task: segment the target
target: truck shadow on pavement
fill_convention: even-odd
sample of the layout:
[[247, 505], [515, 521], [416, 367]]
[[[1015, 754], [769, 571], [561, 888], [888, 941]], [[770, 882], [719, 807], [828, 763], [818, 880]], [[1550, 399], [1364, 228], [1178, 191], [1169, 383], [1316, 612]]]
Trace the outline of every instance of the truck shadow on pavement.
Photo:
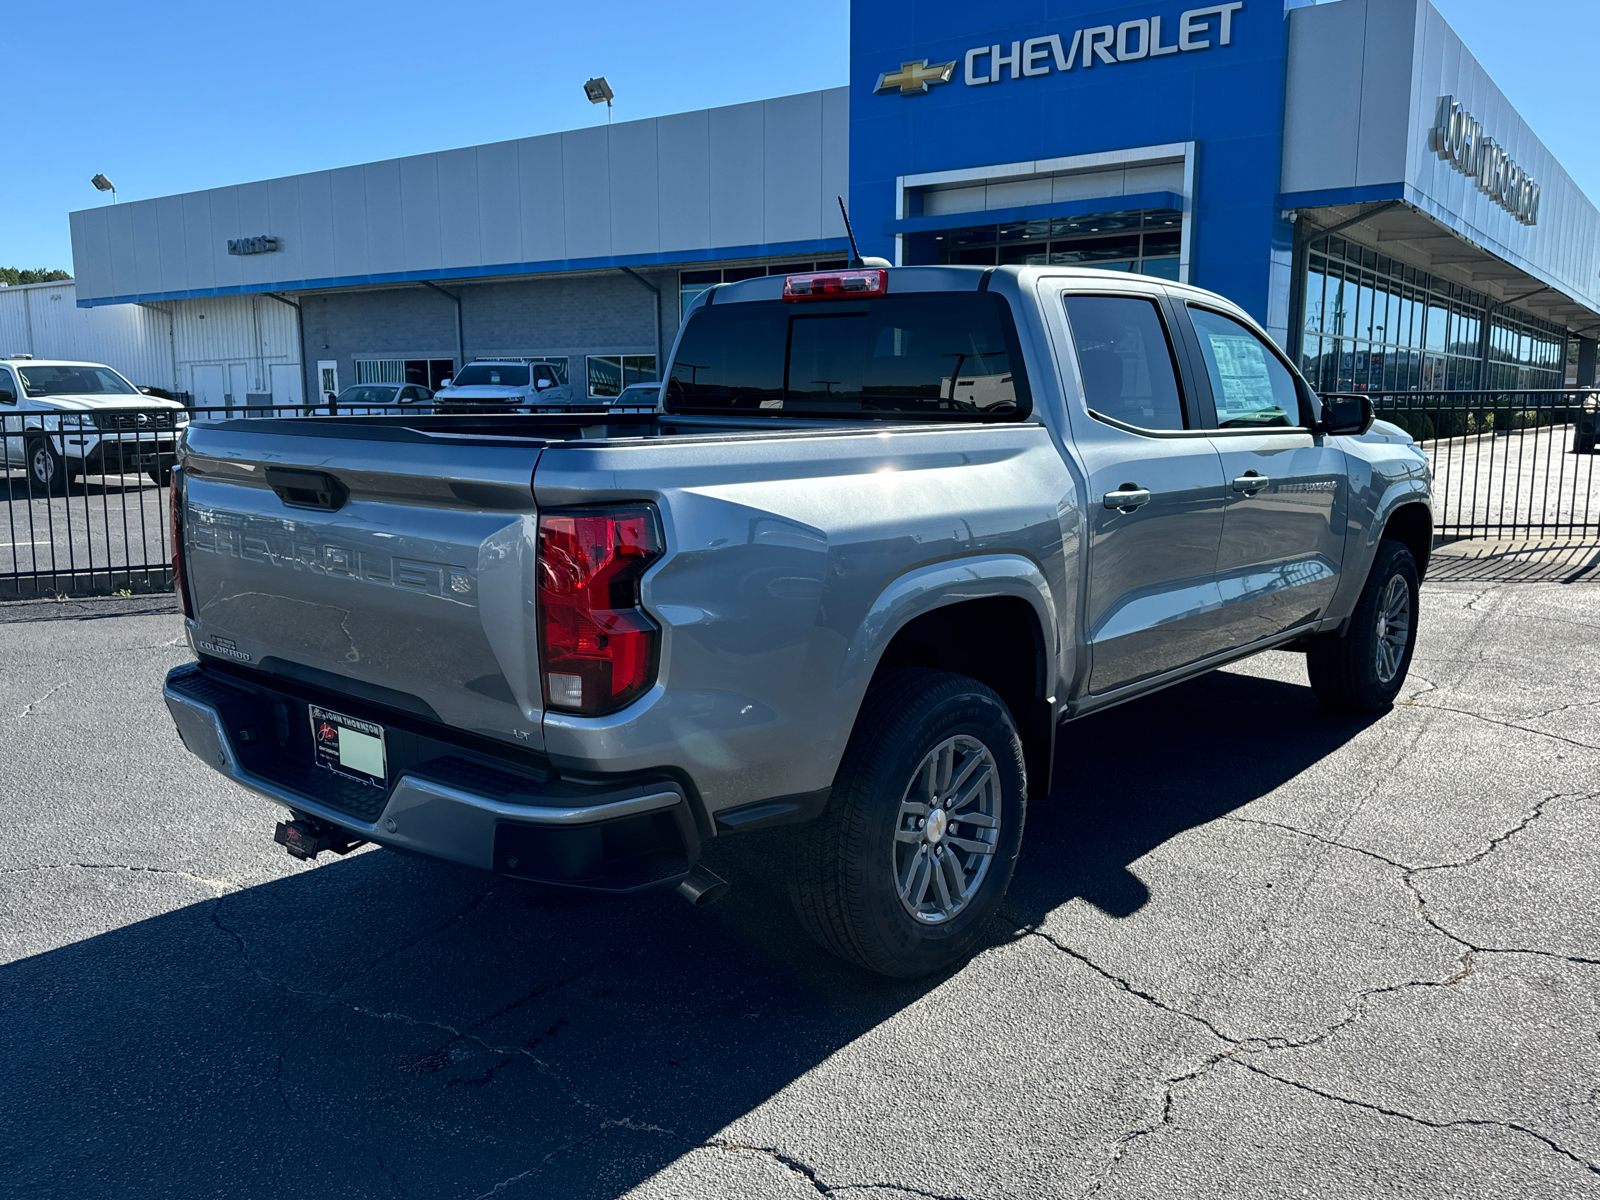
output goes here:
[[[782, 881], [783, 839], [775, 833], [717, 845], [712, 865], [735, 882], [728, 899], [706, 911], [668, 895], [604, 901], [556, 896], [472, 871], [375, 851], [185, 907], [0, 968], [0, 1149], [10, 1195], [616, 1197], [686, 1154], [839, 1051], [955, 977], [897, 984], [861, 974], [814, 948], [790, 914]], [[1303, 686], [1217, 674], [1063, 730], [1054, 802], [1035, 805], [1009, 912], [1027, 923], [1078, 897], [1113, 915], [1130, 915], [1148, 898], [1128, 866], [1172, 836], [1245, 805], [1335, 749], [1364, 726], [1321, 717]], [[1021, 935], [997, 926], [994, 947]]]

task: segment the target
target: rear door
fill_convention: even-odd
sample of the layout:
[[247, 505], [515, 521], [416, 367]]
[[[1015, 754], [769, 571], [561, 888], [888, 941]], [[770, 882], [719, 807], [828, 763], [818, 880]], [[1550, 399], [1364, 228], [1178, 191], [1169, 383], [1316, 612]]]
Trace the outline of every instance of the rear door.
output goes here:
[[1073, 440], [1088, 481], [1089, 573], [1086, 629], [1091, 655], [1089, 692], [1099, 695], [1184, 666], [1227, 646], [1215, 627], [1221, 605], [1214, 574], [1222, 528], [1223, 472], [1216, 448], [1200, 424], [1197, 410], [1182, 389], [1163, 298], [1144, 289], [1107, 287], [1090, 294], [1075, 291], [1057, 295], [1065, 309], [1086, 411], [1072, 413]]
[[1174, 306], [1189, 348], [1196, 394], [1204, 399], [1202, 418], [1220, 458], [1227, 489], [1217, 567], [1228, 640], [1240, 647], [1322, 617], [1334, 594], [1342, 561], [1349, 475], [1344, 452], [1327, 438], [1313, 434], [1310, 395], [1271, 343], [1236, 317], [1192, 302]]

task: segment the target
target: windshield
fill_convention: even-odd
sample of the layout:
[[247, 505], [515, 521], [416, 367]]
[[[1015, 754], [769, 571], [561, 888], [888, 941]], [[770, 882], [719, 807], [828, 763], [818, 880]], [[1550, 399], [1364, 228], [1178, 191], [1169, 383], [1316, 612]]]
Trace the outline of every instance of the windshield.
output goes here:
[[338, 402], [344, 404], [393, 404], [397, 388], [393, 386], [355, 385], [345, 389], [338, 397]]
[[666, 389], [670, 412], [780, 411], [786, 415], [840, 416], [989, 417], [1020, 418], [1030, 407], [1008, 306], [993, 293], [915, 293], [865, 301], [833, 301], [811, 304], [765, 301], [699, 308], [682, 336]]
[[16, 369], [27, 397], [88, 394], [140, 395], [135, 387], [110, 368], [91, 365], [45, 365], [33, 366], [17, 364]]
[[504, 386], [520, 388], [528, 385], [530, 376], [529, 367], [525, 365], [501, 364], [472, 364], [463, 368], [453, 381], [453, 386]]

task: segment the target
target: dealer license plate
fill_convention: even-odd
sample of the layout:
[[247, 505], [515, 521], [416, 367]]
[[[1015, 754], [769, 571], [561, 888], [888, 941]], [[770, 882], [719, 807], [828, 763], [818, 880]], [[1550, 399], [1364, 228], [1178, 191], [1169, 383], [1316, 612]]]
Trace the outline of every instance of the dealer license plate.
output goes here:
[[382, 726], [312, 705], [309, 710], [317, 766], [377, 787], [387, 787], [385, 733]]

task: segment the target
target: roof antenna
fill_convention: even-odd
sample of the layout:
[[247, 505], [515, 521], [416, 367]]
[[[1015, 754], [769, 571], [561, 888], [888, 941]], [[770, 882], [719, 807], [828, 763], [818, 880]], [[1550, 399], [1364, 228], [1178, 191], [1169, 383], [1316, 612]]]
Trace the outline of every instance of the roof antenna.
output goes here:
[[842, 195], [837, 197], [838, 202], [851, 248], [852, 256], [848, 265], [852, 268], [860, 268], [865, 265], [858, 249]]

